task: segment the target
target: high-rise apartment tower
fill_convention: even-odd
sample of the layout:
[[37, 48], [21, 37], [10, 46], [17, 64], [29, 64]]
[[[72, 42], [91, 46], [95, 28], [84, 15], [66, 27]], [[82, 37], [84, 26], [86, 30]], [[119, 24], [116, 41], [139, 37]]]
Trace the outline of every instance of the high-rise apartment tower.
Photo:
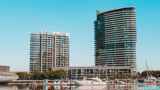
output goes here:
[[136, 68], [136, 21], [135, 8], [133, 7], [125, 7], [127, 8], [122, 8], [104, 12], [97, 12], [97, 18], [95, 22], [95, 62], [96, 66], [100, 66], [98, 65], [105, 66], [130, 66], [134, 68]]
[[40, 32], [38, 33], [33, 33], [31, 34], [30, 45], [30, 71], [33, 72], [45, 72], [51, 69], [59, 67], [69, 67], [69, 35], [66, 33], [56, 32], [50, 33], [44, 32]]

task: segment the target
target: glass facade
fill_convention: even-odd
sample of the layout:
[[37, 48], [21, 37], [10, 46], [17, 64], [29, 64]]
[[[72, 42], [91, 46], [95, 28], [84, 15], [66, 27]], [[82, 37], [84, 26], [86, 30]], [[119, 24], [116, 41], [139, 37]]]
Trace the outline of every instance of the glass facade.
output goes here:
[[95, 22], [95, 62], [96, 66], [100, 66], [98, 65], [105, 66], [130, 66], [134, 68], [136, 68], [136, 21], [135, 8], [131, 7], [126, 7], [128, 8], [122, 8], [100, 13], [97, 14], [97, 19]]
[[30, 71], [33, 72], [39, 72], [48, 71], [48, 69], [51, 69], [57, 67], [68, 67], [69, 65], [69, 37], [67, 33], [62, 33], [56, 32], [58, 33], [33, 33], [31, 34], [30, 49]]

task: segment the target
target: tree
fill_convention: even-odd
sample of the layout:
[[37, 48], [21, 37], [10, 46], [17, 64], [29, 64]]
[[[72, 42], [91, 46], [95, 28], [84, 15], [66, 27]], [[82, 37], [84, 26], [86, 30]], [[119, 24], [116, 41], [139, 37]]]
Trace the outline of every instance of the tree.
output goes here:
[[49, 79], [62, 79], [63, 77], [63, 79], [67, 76], [67, 72], [65, 70], [61, 69], [59, 70], [57, 70], [53, 71], [53, 70], [48, 72], [48, 75]]
[[17, 74], [20, 80], [27, 80], [31, 78], [31, 74], [27, 72], [18, 72], [15, 74]]
[[67, 77], [67, 71], [66, 71], [62, 69], [56, 70], [50, 70], [52, 69], [48, 70], [48, 72], [32, 72], [34, 73], [20, 72], [16, 74], [18, 75], [20, 80], [29, 80], [27, 79], [37, 80], [52, 79], [63, 79]]
[[49, 76], [45, 73], [41, 72], [36, 72], [32, 73], [32, 79], [35, 80], [41, 80], [49, 78], [47, 77]]

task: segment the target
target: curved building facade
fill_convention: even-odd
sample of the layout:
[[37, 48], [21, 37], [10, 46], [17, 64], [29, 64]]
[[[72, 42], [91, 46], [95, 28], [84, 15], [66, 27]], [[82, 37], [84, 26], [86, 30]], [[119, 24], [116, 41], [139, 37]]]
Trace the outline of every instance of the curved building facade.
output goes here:
[[98, 11], [97, 15], [97, 19], [95, 22], [95, 48], [96, 46], [95, 55], [96, 57], [95, 62], [96, 66], [102, 65], [109, 66], [130, 66], [136, 68], [136, 21], [135, 8], [133, 7], [129, 7], [125, 8], [122, 8], [100, 13]]

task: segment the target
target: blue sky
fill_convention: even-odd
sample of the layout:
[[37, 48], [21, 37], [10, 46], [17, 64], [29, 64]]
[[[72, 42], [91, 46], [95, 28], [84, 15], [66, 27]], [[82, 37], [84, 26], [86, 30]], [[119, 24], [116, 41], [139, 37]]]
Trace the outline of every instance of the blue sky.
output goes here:
[[96, 18], [96, 10], [105, 11], [117, 8], [132, 6], [136, 7], [137, 23], [137, 32], [138, 36], [137, 41], [137, 60], [138, 70], [142, 70], [145, 69], [145, 62], [147, 59], [150, 69], [160, 69], [160, 59], [159, 55], [160, 47], [159, 49], [160, 43], [160, 12], [159, 13], [160, 5], [160, 1], [158, 0], [99, 0], [1, 0], [0, 3], [0, 65], [7, 65], [11, 66], [11, 70], [15, 71], [16, 70], [21, 71], [25, 70], [26, 72], [29, 68], [29, 43], [30, 33], [33, 32], [47, 31], [50, 32], [66, 32], [70, 33], [70, 62], [72, 66], [78, 65], [82, 66], [87, 65], [94, 65], [94, 25], [93, 23]]

